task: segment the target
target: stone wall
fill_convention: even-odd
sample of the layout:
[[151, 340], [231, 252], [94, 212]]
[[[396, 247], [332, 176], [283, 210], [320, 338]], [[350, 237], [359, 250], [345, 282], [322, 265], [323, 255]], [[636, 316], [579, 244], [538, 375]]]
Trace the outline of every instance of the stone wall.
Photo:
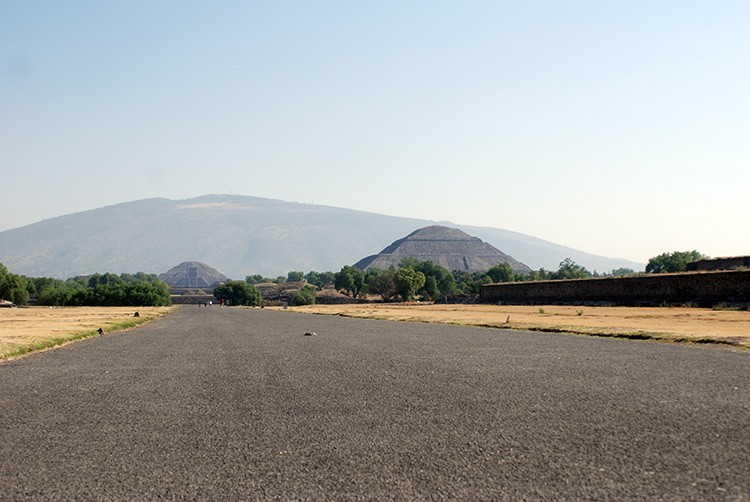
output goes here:
[[739, 257], [730, 257], [707, 259], [695, 261], [687, 264], [687, 271], [703, 271], [726, 270], [750, 269], [750, 256], [741, 256]]
[[480, 302], [485, 303], [519, 304], [619, 305], [626, 306], [651, 306], [692, 304], [698, 306], [709, 307], [719, 304], [750, 306], [750, 271], [695, 272], [628, 276], [624, 277], [492, 284], [481, 287]]
[[205, 295], [171, 295], [171, 300], [173, 305], [187, 305], [192, 304], [196, 305], [199, 303], [208, 303], [210, 300], [216, 304], [219, 303], [213, 295], [203, 294]]

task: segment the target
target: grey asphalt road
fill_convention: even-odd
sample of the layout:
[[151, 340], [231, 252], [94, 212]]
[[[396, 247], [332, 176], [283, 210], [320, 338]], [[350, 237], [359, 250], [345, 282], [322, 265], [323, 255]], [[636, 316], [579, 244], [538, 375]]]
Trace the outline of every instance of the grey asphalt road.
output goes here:
[[0, 365], [0, 500], [144, 500], [167, 499], [216, 500], [433, 500], [750, 500], [750, 355], [729, 350], [563, 335], [409, 323], [400, 323], [244, 309], [188, 306], [136, 330], [94, 338]]

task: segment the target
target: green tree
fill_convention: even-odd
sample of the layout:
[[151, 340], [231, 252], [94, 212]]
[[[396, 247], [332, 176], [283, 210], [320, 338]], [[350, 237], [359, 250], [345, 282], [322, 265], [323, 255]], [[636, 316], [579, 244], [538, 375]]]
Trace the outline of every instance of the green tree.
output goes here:
[[646, 273], [667, 273], [682, 272], [686, 270], [688, 263], [699, 260], [708, 258], [709, 257], [695, 250], [681, 252], [677, 251], [669, 253], [663, 253], [657, 256], [650, 258], [645, 269]]
[[334, 283], [334, 273], [329, 271], [325, 272], [319, 272], [311, 271], [304, 275], [304, 278], [307, 282], [315, 286], [319, 289], [323, 289], [327, 287], [332, 287]]
[[28, 302], [29, 298], [29, 295], [27, 287], [27, 279], [23, 276], [10, 273], [4, 265], [0, 264], [0, 299], [8, 300], [17, 305], [22, 305]]
[[425, 276], [425, 285], [421, 288], [422, 292], [427, 299], [436, 300], [441, 296], [453, 294], [456, 290], [456, 284], [453, 276], [449, 270], [431, 261], [419, 261], [417, 260], [413, 262], [413, 266], [408, 267], [418, 272], [422, 272]]
[[397, 268], [410, 268], [414, 270], [420, 265], [421, 261], [414, 257], [403, 257], [399, 264]]
[[310, 271], [304, 275], [304, 279], [307, 283], [316, 287], [317, 288], [323, 288], [320, 284], [321, 280], [320, 275], [314, 271]]
[[110, 285], [121, 285], [126, 283], [122, 278], [115, 274], [111, 273], [99, 274], [97, 273], [90, 276], [88, 280], [88, 286], [94, 288], [97, 286]]
[[286, 280], [286, 282], [300, 282], [304, 280], [304, 272], [300, 271], [289, 271]]
[[342, 268], [341, 271], [334, 274], [334, 286], [336, 290], [343, 293], [356, 298], [364, 292], [365, 284], [365, 273], [361, 270], [347, 265]]
[[573, 279], [591, 277], [592, 274], [584, 267], [575, 263], [571, 258], [565, 258], [560, 264], [558, 271], [553, 275], [553, 279], [559, 280], [566, 279]]
[[37, 301], [39, 305], [58, 306], [65, 306], [71, 304], [71, 299], [75, 291], [74, 287], [64, 283], [61, 285], [47, 285], [38, 291]]
[[473, 288], [469, 293], [475, 294], [479, 294], [482, 285], [490, 284], [494, 282], [491, 277], [485, 273], [481, 272], [477, 272], [472, 274], [473, 282]]
[[168, 286], [161, 282], [152, 282], [148, 280], [136, 280], [132, 283], [127, 285], [125, 291], [125, 304], [132, 306], [167, 306], [171, 304], [171, 299], [169, 293]]
[[452, 274], [454, 278], [456, 286], [456, 291], [462, 294], [467, 294], [474, 295], [479, 294], [481, 285], [488, 284], [494, 282], [492, 278], [484, 272], [453, 271]]
[[331, 271], [328, 271], [319, 273], [319, 286], [321, 289], [326, 288], [332, 288], [334, 284], [335, 274]]
[[106, 282], [102, 284], [98, 284], [92, 288], [93, 290], [94, 305], [101, 306], [118, 306], [127, 305], [126, 297], [127, 297], [125, 282]]
[[496, 283], [509, 282], [515, 281], [515, 274], [512, 269], [508, 263], [501, 263], [492, 267], [487, 271], [487, 275]]
[[379, 295], [384, 302], [390, 301], [396, 293], [394, 280], [395, 270], [392, 266], [386, 270], [382, 270], [375, 268], [368, 269], [365, 273], [365, 280], [368, 293]]
[[96, 305], [94, 300], [93, 289], [81, 284], [77, 281], [67, 280], [66, 285], [71, 293], [69, 300], [66, 304], [68, 306], [92, 306]]
[[229, 305], [258, 306], [262, 304], [262, 298], [260, 293], [256, 287], [243, 281], [229, 281], [216, 287], [214, 291], [214, 296], [218, 301], [223, 300]]
[[167, 285], [159, 280], [156, 275], [139, 272], [135, 274], [123, 274], [119, 276], [109, 273], [71, 278], [66, 281], [50, 278], [37, 278], [31, 279], [37, 292], [37, 300], [40, 305], [68, 306], [163, 306], [170, 305], [171, 301]]
[[88, 285], [89, 276], [74, 276], [76, 277], [68, 278], [65, 282], [67, 283], [65, 284], [70, 284], [72, 286], [87, 287]]
[[162, 282], [157, 279], [159, 278], [154, 274], [149, 274], [142, 272], [138, 272], [134, 274], [124, 273], [119, 276], [121, 280], [128, 284], [146, 283], [150, 283], [157, 284]]
[[26, 304], [29, 300], [29, 294], [27, 290], [23, 287], [19, 288], [14, 288], [10, 293], [10, 301], [17, 305], [22, 305]]
[[26, 286], [26, 282], [23, 276], [9, 273], [4, 277], [0, 286], [0, 297], [8, 300], [17, 305], [22, 305], [28, 302], [29, 296]]
[[421, 289], [421, 291], [425, 300], [434, 300], [440, 298], [440, 290], [438, 286], [437, 281], [434, 276], [426, 276], [424, 285]]
[[291, 300], [291, 304], [296, 306], [303, 305], [311, 305], [316, 303], [316, 290], [314, 286], [309, 285], [305, 285], [302, 290], [297, 293], [293, 296]]
[[404, 302], [409, 301], [413, 298], [415, 293], [421, 289], [425, 285], [426, 279], [425, 275], [421, 272], [416, 271], [410, 268], [401, 268], [394, 274], [394, 281], [397, 293], [399, 294]]
[[556, 272], [549, 271], [543, 268], [538, 269], [540, 270], [532, 271], [527, 274], [518, 275], [515, 280], [521, 282], [537, 281], [554, 280], [556, 277]]
[[609, 275], [612, 276], [616, 276], [614, 277], [621, 276], [632, 275], [636, 273], [633, 269], [622, 267], [621, 268], [615, 269], [612, 270]]

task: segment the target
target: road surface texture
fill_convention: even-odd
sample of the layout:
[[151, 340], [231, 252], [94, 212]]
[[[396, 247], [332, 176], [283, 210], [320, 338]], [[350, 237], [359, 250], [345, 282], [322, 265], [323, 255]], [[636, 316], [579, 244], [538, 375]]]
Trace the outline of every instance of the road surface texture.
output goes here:
[[171, 315], [131, 331], [105, 335], [0, 365], [0, 500], [143, 500], [166, 499], [215, 500], [402, 500], [425, 499], [480, 500], [750, 500], [750, 355], [729, 350], [574, 336], [416, 323], [401, 323], [245, 309], [186, 306]]

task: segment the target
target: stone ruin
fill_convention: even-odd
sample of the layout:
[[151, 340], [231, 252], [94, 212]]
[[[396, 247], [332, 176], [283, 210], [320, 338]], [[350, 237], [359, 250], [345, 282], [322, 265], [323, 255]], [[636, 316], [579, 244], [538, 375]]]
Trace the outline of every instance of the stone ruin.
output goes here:
[[730, 270], [745, 270], [750, 269], [750, 256], [738, 256], [736, 257], [725, 257], [704, 259], [688, 263], [686, 269], [688, 271], [707, 271]]
[[214, 288], [220, 284], [229, 280], [226, 276], [206, 264], [201, 262], [190, 261], [184, 262], [159, 275], [158, 279], [167, 284], [171, 291], [180, 291], [199, 290], [202, 292], [212, 292]]
[[532, 272], [531, 268], [487, 243], [458, 229], [442, 226], [430, 226], [415, 231], [405, 237], [394, 242], [378, 254], [369, 256], [355, 263], [354, 267], [364, 270], [371, 268], [386, 269], [392, 266], [397, 267], [404, 258], [413, 258], [423, 261], [431, 261], [449, 270], [472, 272], [484, 271], [502, 263], [507, 263], [515, 273], [526, 274]]

